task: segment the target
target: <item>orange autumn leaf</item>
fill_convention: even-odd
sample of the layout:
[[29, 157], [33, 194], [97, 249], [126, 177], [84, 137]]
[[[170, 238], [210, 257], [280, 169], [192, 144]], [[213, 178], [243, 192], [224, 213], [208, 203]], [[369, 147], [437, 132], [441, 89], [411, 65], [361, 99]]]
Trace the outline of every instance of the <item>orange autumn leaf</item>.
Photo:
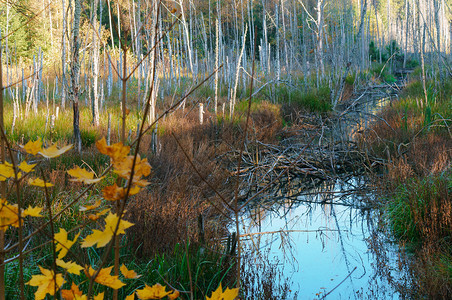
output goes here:
[[42, 149], [42, 142], [40, 138], [37, 138], [39, 139], [35, 141], [31, 141], [31, 140], [26, 144], [23, 146], [21, 146], [26, 152], [30, 154], [35, 155]]
[[174, 290], [173, 293], [172, 293], [168, 295], [168, 299], [173, 300], [174, 300], [180, 297], [180, 292], [176, 290]]
[[[114, 276], [110, 275], [113, 266], [106, 268], [102, 268], [99, 272], [94, 281], [100, 284], [114, 289], [118, 289], [126, 285], [118, 279], [118, 276]], [[93, 277], [96, 272], [90, 265], [87, 271], [85, 268], [85, 274], [89, 277]]]
[[76, 182], [81, 182], [87, 184], [89, 184], [96, 183], [100, 181], [105, 177], [102, 177], [94, 179], [94, 174], [78, 166], [76, 166], [76, 167], [72, 169], [67, 171], [67, 173], [73, 177], [75, 177], [76, 178], [70, 180]]
[[45, 298], [47, 294], [54, 295], [57, 290], [63, 285], [65, 281], [62, 274], [54, 274], [54, 271], [45, 269], [39, 266], [41, 271], [42, 275], [33, 275], [30, 281], [26, 283], [29, 284], [27, 285], [38, 287], [37, 291], [35, 293], [35, 300], [41, 300]]
[[[125, 179], [129, 179], [131, 172], [133, 164], [134, 156], [128, 156], [121, 161], [113, 165], [115, 169], [114, 172], [116, 173], [121, 177]], [[151, 165], [147, 162], [147, 158], [141, 159], [140, 155], [137, 155], [135, 163], [134, 174], [134, 178], [138, 177], [147, 176], [151, 173]]]
[[129, 146], [125, 146], [120, 142], [121, 143], [116, 143], [110, 146], [107, 145], [105, 138], [102, 138], [102, 139], [96, 142], [96, 146], [98, 149], [100, 153], [110, 156], [113, 161], [113, 163], [117, 163], [123, 159], [128, 155], [130, 151], [130, 147]]
[[[103, 194], [103, 198], [110, 201], [116, 201], [124, 198], [126, 193], [126, 188], [118, 187], [116, 183], [111, 186], [107, 186], [102, 190]], [[141, 188], [137, 186], [132, 186], [129, 191], [129, 195], [134, 195], [138, 193], [141, 189]]]
[[138, 275], [135, 271], [131, 270], [128, 270], [126, 266], [123, 263], [120, 268], [120, 270], [123, 275], [126, 279], [136, 279], [140, 277], [142, 276], [140, 275]]
[[47, 148], [43, 149], [39, 152], [37, 152], [43, 156], [43, 157], [48, 158], [53, 158], [57, 157], [66, 152], [72, 148], [72, 145], [68, 145], [63, 147], [59, 149], [57, 148], [56, 144], [53, 144], [53, 145]]
[[139, 187], [144, 187], [150, 184], [148, 181], [142, 180], [136, 180], [138, 179], [134, 176], [132, 183]]
[[79, 298], [83, 295], [82, 291], [80, 291], [77, 285], [74, 284], [76, 283], [72, 283], [71, 288], [70, 290], [61, 290], [61, 295], [64, 300], [75, 300], [77, 296]]
[[100, 217], [94, 214], [89, 214], [88, 217], [91, 221], [95, 221], [99, 219]]
[[144, 299], [142, 300], [149, 299], [160, 299], [165, 297], [171, 293], [171, 291], [166, 291], [166, 287], [161, 285], [162, 284], [157, 283], [151, 287], [146, 284], [144, 288], [140, 290], [137, 290], [136, 293], [139, 299]]
[[105, 187], [102, 191], [103, 195], [103, 198], [110, 201], [116, 201], [121, 199], [124, 198], [125, 194], [124, 188], [120, 187], [118, 187], [116, 183], [111, 186], [109, 186]]

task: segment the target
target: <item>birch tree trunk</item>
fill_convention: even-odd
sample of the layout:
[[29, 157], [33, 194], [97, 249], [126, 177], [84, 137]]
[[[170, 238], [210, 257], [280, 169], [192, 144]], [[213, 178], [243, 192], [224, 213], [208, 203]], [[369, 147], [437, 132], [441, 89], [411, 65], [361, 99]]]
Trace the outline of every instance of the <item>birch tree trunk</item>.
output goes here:
[[187, 53], [187, 55], [189, 59], [189, 64], [190, 72], [194, 73], [193, 72], [193, 68], [192, 53], [190, 45], [190, 37], [189, 30], [185, 16], [183, 4], [183, 0], [179, 0], [179, 3], [181, 8], [181, 12], [182, 24], [184, 28], [184, 35], [186, 43]]
[[61, 104], [63, 110], [65, 108], [66, 96], [67, 92], [66, 73], [66, 40], [67, 22], [66, 9], [65, 0], [62, 0], [63, 25], [62, 44], [62, 52], [61, 56], [62, 64], [62, 93]]
[[216, 23], [216, 39], [215, 58], [215, 70], [217, 70], [215, 73], [215, 90], [214, 109], [215, 115], [217, 115], [218, 95], [218, 79], [219, 73], [218, 69], [219, 63], [219, 22], [217, 18]]
[[[93, 95], [92, 99], [93, 115], [93, 125], [97, 127], [99, 124], [99, 90], [98, 86], [99, 70], [99, 50], [100, 44], [99, 39], [101, 31], [101, 24], [99, 20], [99, 23], [98, 33], [93, 32], [93, 64], [92, 68], [93, 84]], [[92, 22], [93, 31], [97, 31], [96, 25], [97, 21], [97, 17], [98, 1], [96, 0], [94, 2], [94, 6]]]
[[335, 93], [332, 98], [332, 105], [334, 110], [341, 97], [342, 97], [343, 90], [345, 83], [345, 79], [347, 78], [352, 62], [356, 55], [360, 39], [362, 34], [364, 22], [367, 10], [367, 0], [361, 0], [363, 1], [362, 5], [360, 25], [359, 28], [355, 43], [354, 43], [350, 59], [349, 60], [346, 65], [346, 67], [343, 75], [340, 79], [338, 88], [336, 89]]
[[324, 14], [325, 0], [318, 0], [317, 3], [317, 22], [316, 20], [317, 26], [317, 48], [316, 50], [317, 58], [321, 74], [321, 79], [323, 79], [325, 71], [324, 69], [323, 54], [323, 40]]
[[74, 142], [75, 148], [77, 152], [81, 153], [81, 139], [79, 119], [79, 103], [80, 83], [79, 85], [80, 70], [79, 53], [80, 47], [79, 36], [80, 24], [81, 8], [83, 0], [75, 0], [74, 5], [74, 12], [72, 32], [71, 59], [71, 87], [70, 91], [69, 91], [73, 106], [73, 120]]

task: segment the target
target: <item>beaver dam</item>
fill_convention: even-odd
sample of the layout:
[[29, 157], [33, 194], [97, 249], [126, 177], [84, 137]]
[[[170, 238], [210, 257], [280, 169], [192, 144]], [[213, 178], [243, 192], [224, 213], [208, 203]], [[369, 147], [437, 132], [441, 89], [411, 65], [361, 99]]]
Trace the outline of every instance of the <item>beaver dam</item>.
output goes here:
[[[372, 184], [371, 176], [377, 176], [384, 161], [368, 155], [359, 144], [359, 137], [371, 122], [377, 118], [375, 114], [396, 96], [393, 90], [382, 91], [369, 89], [352, 101], [334, 117], [326, 119], [310, 116], [300, 116], [300, 123], [285, 130], [278, 145], [274, 145], [253, 141], [253, 150], [244, 150], [240, 169], [235, 169], [232, 174], [242, 177], [239, 196], [244, 209], [241, 218], [241, 238], [246, 249], [244, 269], [246, 293], [251, 300], [260, 291], [264, 290], [264, 297], [279, 299], [315, 299], [330, 296], [335, 299], [392, 299], [400, 296], [392, 283], [401, 281], [404, 272], [397, 269], [398, 247], [381, 237], [378, 212], [373, 210], [378, 201], [377, 189]], [[239, 152], [230, 154], [239, 158]]]

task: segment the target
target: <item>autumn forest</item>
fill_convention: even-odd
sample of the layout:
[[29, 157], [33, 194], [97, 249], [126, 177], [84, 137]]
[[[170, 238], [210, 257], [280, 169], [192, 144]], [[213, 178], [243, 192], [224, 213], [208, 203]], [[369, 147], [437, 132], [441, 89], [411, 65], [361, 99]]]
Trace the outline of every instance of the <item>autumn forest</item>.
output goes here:
[[92, 0], [0, 0], [0, 299], [343, 299], [451, 299], [452, 293], [452, 0]]

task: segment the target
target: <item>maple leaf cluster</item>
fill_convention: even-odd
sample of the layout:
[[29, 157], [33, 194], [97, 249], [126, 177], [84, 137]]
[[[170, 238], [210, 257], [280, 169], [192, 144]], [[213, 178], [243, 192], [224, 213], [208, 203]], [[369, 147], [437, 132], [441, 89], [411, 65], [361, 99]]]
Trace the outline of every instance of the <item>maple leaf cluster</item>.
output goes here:
[[[64, 274], [72, 274], [78, 276], [84, 275], [96, 283], [115, 290], [120, 289], [126, 285], [125, 280], [135, 280], [143, 276], [129, 269], [123, 264], [120, 268], [121, 275], [111, 275], [113, 266], [96, 269], [90, 265], [83, 265], [79, 260], [73, 261], [65, 257], [70, 253], [75, 257], [71, 250], [80, 238], [80, 232], [74, 233], [63, 228], [59, 228], [53, 239], [57, 256], [55, 262], [60, 271], [46, 269], [39, 265], [41, 274], [33, 275], [31, 279], [27, 284], [36, 287], [35, 299], [40, 300], [45, 299], [48, 294], [54, 297], [58, 290], [64, 300], [88, 300], [88, 296], [83, 293], [78, 285], [73, 282], [66, 283], [71, 285], [70, 289], [61, 289], [66, 282]], [[129, 155], [131, 147], [118, 143], [108, 146], [104, 138], [96, 142], [99, 152], [110, 157], [114, 173], [120, 178], [113, 184], [102, 189], [102, 198], [112, 202], [126, 200], [128, 196], [137, 194], [141, 189], [149, 184], [144, 178], [151, 174], [151, 168], [146, 158], [142, 158], [138, 155]], [[103, 204], [100, 198], [95, 203], [82, 206], [78, 209], [82, 212], [88, 212], [88, 220], [95, 221], [102, 217], [105, 224], [97, 229], [93, 229], [79, 244], [81, 248], [95, 247], [102, 248], [110, 243], [116, 235], [126, 234], [125, 230], [135, 225], [123, 219], [123, 214], [113, 213], [107, 208], [96, 211]], [[23, 224], [25, 217], [42, 217], [41, 212], [43, 208], [30, 206], [26, 209], [19, 209], [18, 204], [10, 204], [4, 199], [0, 199], [0, 230], [6, 231], [10, 227], [18, 227]], [[29, 164], [25, 160], [16, 166], [7, 162], [0, 164], [0, 181], [14, 180], [17, 185], [23, 177], [29, 177], [27, 183], [33, 186], [49, 188], [54, 185], [38, 177], [32, 178], [29, 173], [33, 172], [37, 164]], [[180, 291], [173, 289], [167, 290], [166, 286], [157, 283], [151, 286], [145, 284], [126, 297], [125, 300], [140, 299], [179, 299]], [[37, 141], [30, 141], [22, 147], [26, 153], [33, 156], [39, 155], [47, 159], [56, 157], [71, 149], [71, 145], [58, 148], [55, 144], [43, 149], [42, 142], [39, 138]], [[66, 172], [72, 177], [71, 181], [89, 185], [98, 184], [105, 176], [99, 177], [92, 171], [76, 166]], [[206, 300], [232, 300], [238, 297], [238, 289], [227, 289], [223, 291], [221, 285]], [[98, 300], [104, 299], [104, 293], [99, 293], [92, 298]]]

